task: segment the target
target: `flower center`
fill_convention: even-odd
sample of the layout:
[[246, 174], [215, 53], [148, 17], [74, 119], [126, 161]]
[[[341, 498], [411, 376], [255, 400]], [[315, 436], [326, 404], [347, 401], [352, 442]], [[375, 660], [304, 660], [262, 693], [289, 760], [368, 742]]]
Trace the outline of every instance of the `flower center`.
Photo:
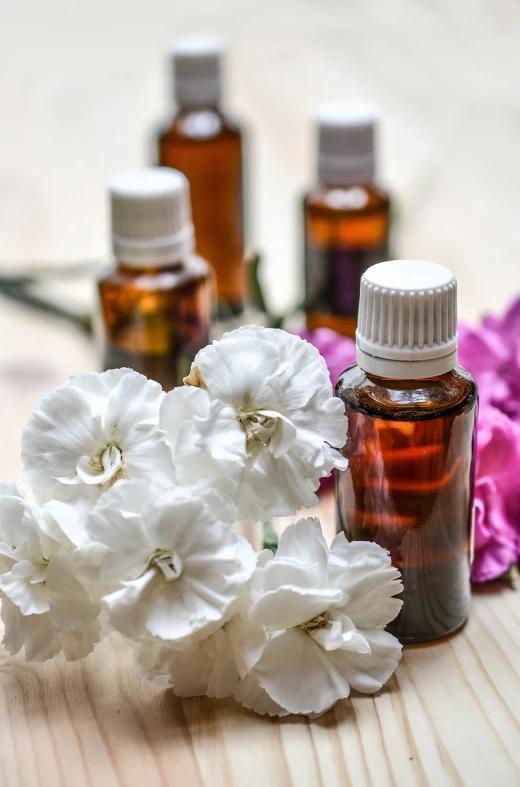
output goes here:
[[306, 631], [313, 631], [317, 629], [330, 628], [331, 624], [330, 616], [328, 612], [324, 612], [311, 620], [307, 622], [300, 625], [300, 628]]
[[249, 411], [244, 411], [240, 409], [237, 414], [236, 417], [245, 431], [247, 441], [257, 441], [267, 446], [275, 431], [277, 423], [276, 419], [272, 417]]
[[159, 549], [154, 553], [149, 562], [149, 566], [153, 566], [160, 570], [167, 581], [172, 581], [177, 579], [181, 576], [183, 569], [183, 561], [176, 551], [172, 550], [163, 550]]
[[76, 470], [78, 476], [83, 483], [102, 486], [113, 482], [124, 474], [123, 461], [123, 456], [120, 447], [114, 444], [110, 444], [99, 454], [95, 456], [83, 456], [78, 463]]

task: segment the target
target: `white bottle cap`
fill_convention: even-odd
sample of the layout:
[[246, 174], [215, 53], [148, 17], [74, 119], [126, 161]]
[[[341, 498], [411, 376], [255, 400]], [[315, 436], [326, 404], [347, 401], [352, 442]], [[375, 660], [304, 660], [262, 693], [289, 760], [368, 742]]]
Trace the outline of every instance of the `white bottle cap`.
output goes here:
[[319, 105], [316, 109], [314, 115], [318, 133], [318, 153], [317, 168], [319, 180], [327, 184], [342, 186], [372, 183], [375, 172], [375, 132], [379, 117], [378, 111], [372, 104], [365, 102], [330, 102]]
[[361, 280], [359, 312], [356, 339], [358, 365], [367, 373], [393, 379], [423, 379], [446, 373], [457, 365], [457, 320], [456, 279], [447, 267], [424, 261], [396, 260], [379, 263], [367, 269]]
[[116, 175], [109, 183], [111, 203], [112, 240], [114, 256], [121, 262], [137, 266], [163, 266], [178, 262], [194, 249], [194, 232], [192, 224], [188, 181], [179, 171], [164, 167], [155, 167], [146, 169], [127, 171]]
[[173, 48], [173, 62], [175, 85], [175, 97], [178, 104], [182, 107], [195, 107], [214, 106], [219, 103], [222, 91], [222, 81], [221, 66], [224, 49], [223, 43], [219, 38], [212, 36], [196, 36], [180, 39]]

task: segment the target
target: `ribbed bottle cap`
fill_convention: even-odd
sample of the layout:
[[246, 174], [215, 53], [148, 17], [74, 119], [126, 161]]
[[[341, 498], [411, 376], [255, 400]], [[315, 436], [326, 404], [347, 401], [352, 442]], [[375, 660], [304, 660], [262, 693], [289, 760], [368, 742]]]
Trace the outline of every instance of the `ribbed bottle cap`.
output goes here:
[[188, 182], [184, 175], [175, 170], [164, 167], [155, 167], [146, 169], [127, 171], [116, 175], [109, 183], [111, 203], [112, 239], [114, 256], [122, 262], [135, 266], [148, 265], [163, 266], [179, 261], [194, 248], [194, 231], [192, 225]]
[[369, 268], [362, 277], [356, 343], [358, 364], [366, 372], [383, 377], [399, 379], [421, 379], [446, 373], [457, 365], [457, 320], [456, 279], [450, 270], [443, 266], [425, 261], [396, 260], [379, 263]]
[[314, 115], [318, 133], [318, 153], [317, 168], [320, 181], [332, 185], [351, 185], [373, 182], [375, 171], [375, 132], [379, 117], [378, 111], [372, 104], [365, 102], [329, 102], [317, 106]]
[[210, 106], [218, 104], [220, 100], [222, 91], [222, 60], [224, 49], [223, 43], [219, 38], [212, 36], [194, 36], [181, 39], [173, 46], [173, 61], [175, 85], [175, 97], [178, 104], [183, 107]]

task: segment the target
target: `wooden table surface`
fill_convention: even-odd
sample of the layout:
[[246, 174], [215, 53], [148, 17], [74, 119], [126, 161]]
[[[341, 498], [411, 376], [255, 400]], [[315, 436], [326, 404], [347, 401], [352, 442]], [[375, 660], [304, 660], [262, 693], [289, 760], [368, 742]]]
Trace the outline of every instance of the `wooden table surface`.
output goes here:
[[[266, 283], [273, 307], [282, 310], [296, 301], [300, 292], [297, 192], [310, 180], [312, 161], [308, 114], [317, 99], [369, 96], [385, 109], [382, 170], [399, 203], [398, 250], [402, 255], [427, 258], [452, 266], [459, 277], [461, 314], [473, 320], [484, 310], [500, 310], [520, 286], [519, 129], [520, 6], [516, 0], [481, 0], [471, 3], [364, 0], [263, 0], [221, 0], [216, 4], [93, 0], [85, 5], [56, 0], [21, 0], [0, 4], [0, 261], [91, 259], [107, 254], [104, 185], [113, 171], [146, 163], [146, 134], [164, 112], [166, 89], [163, 56], [172, 34], [201, 28], [221, 30], [232, 42], [231, 102], [253, 127], [251, 151], [252, 239], [267, 252]], [[495, 584], [476, 591], [470, 622], [462, 633], [439, 645], [406, 649], [397, 673], [376, 697], [356, 695], [317, 721], [257, 718], [231, 701], [181, 700], [139, 681], [128, 647], [113, 634], [84, 663], [35, 665], [0, 656], [0, 787], [137, 787], [144, 786], [265, 787], [456, 785], [520, 785], [520, 596], [514, 586]], [[64, 324], [2, 299], [0, 303], [0, 478], [20, 480], [19, 435], [38, 398], [74, 372], [96, 368], [96, 354], [88, 340]], [[331, 500], [320, 507], [329, 535], [334, 527]], [[72, 283], [67, 292], [73, 297], [86, 289]]]

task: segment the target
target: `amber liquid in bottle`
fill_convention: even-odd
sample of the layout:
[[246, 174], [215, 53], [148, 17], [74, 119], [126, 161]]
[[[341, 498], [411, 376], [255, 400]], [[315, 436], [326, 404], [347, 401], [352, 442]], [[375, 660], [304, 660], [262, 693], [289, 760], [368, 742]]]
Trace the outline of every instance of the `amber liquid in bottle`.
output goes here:
[[230, 121], [217, 107], [180, 109], [170, 127], [160, 134], [158, 141], [158, 156], [160, 165], [180, 170], [190, 182], [192, 211], [197, 252], [213, 266], [215, 272], [217, 305], [221, 316], [239, 315], [244, 309], [245, 289], [242, 148], [242, 133], [238, 126]]
[[205, 261], [193, 255], [185, 261], [166, 266], [141, 268], [117, 262], [101, 273], [98, 280], [103, 350], [103, 369], [129, 367], [157, 381], [167, 390], [182, 384], [182, 378], [188, 374], [194, 355], [209, 342], [211, 278], [209, 268]]
[[354, 339], [356, 329], [359, 299], [359, 286], [361, 277], [367, 268], [376, 263], [389, 259], [390, 199], [386, 192], [373, 185], [360, 185], [345, 187], [321, 185], [304, 197], [304, 223], [305, 305], [307, 328], [312, 331], [320, 327], [327, 327]]
[[404, 588], [402, 611], [387, 628], [404, 643], [420, 643], [440, 638], [458, 629], [468, 618], [470, 602], [470, 565], [477, 403], [477, 387], [471, 376], [460, 367], [439, 376], [421, 380], [394, 380], [368, 375], [355, 364], [345, 371], [337, 383], [336, 393], [345, 403], [349, 434], [342, 454], [350, 461], [347, 470], [336, 475], [338, 520], [338, 530], [343, 530], [349, 540], [371, 540], [389, 550], [394, 565], [401, 571]]

